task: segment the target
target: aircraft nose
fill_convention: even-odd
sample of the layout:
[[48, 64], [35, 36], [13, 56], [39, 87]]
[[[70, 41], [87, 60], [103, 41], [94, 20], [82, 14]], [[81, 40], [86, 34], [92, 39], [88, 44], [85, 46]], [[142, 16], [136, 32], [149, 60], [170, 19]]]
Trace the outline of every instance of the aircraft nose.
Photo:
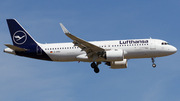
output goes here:
[[170, 50], [173, 54], [177, 52], [177, 48], [173, 46], [170, 48]]

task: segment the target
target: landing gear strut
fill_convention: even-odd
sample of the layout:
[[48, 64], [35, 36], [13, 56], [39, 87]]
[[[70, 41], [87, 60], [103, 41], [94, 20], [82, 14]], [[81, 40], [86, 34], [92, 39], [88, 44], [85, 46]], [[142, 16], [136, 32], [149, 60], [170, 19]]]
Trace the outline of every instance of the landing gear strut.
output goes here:
[[93, 63], [92, 61], [91, 66], [94, 70], [95, 73], [99, 73], [100, 69], [99, 71], [98, 65], [101, 63], [97, 62], [97, 65], [94, 61]]
[[155, 62], [154, 58], [151, 58], [153, 64], [152, 65], [155, 69], [156, 65], [154, 62]]

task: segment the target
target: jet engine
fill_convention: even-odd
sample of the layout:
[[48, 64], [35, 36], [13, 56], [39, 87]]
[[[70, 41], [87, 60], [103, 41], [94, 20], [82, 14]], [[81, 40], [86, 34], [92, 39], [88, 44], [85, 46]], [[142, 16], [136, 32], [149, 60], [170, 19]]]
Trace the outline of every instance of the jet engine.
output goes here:
[[106, 51], [105, 54], [105, 59], [108, 61], [123, 61], [124, 57], [124, 51], [121, 49], [116, 49], [114, 50]]
[[123, 59], [123, 61], [116, 61], [106, 62], [106, 65], [111, 66], [110, 68], [114, 69], [118, 69], [127, 68], [128, 62], [127, 64], [127, 59]]

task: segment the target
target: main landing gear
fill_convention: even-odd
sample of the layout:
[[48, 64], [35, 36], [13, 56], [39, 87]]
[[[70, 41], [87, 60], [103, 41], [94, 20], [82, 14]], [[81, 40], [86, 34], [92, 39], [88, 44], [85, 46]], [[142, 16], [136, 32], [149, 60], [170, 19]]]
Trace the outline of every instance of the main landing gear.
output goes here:
[[152, 65], [155, 69], [156, 65], [154, 62], [155, 62], [154, 58], [151, 58], [153, 64]]
[[99, 73], [100, 69], [99, 71], [98, 65], [102, 63], [98, 62], [97, 61], [97, 65], [94, 61], [93, 63], [92, 61], [91, 66], [93, 68], [95, 73]]

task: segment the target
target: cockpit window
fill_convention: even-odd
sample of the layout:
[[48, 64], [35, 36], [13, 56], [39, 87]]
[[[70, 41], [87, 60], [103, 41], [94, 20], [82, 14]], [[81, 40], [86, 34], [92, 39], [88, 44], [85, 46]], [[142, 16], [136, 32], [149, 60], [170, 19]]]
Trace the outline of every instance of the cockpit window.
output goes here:
[[162, 45], [168, 45], [170, 44], [166, 42], [162, 42]]

